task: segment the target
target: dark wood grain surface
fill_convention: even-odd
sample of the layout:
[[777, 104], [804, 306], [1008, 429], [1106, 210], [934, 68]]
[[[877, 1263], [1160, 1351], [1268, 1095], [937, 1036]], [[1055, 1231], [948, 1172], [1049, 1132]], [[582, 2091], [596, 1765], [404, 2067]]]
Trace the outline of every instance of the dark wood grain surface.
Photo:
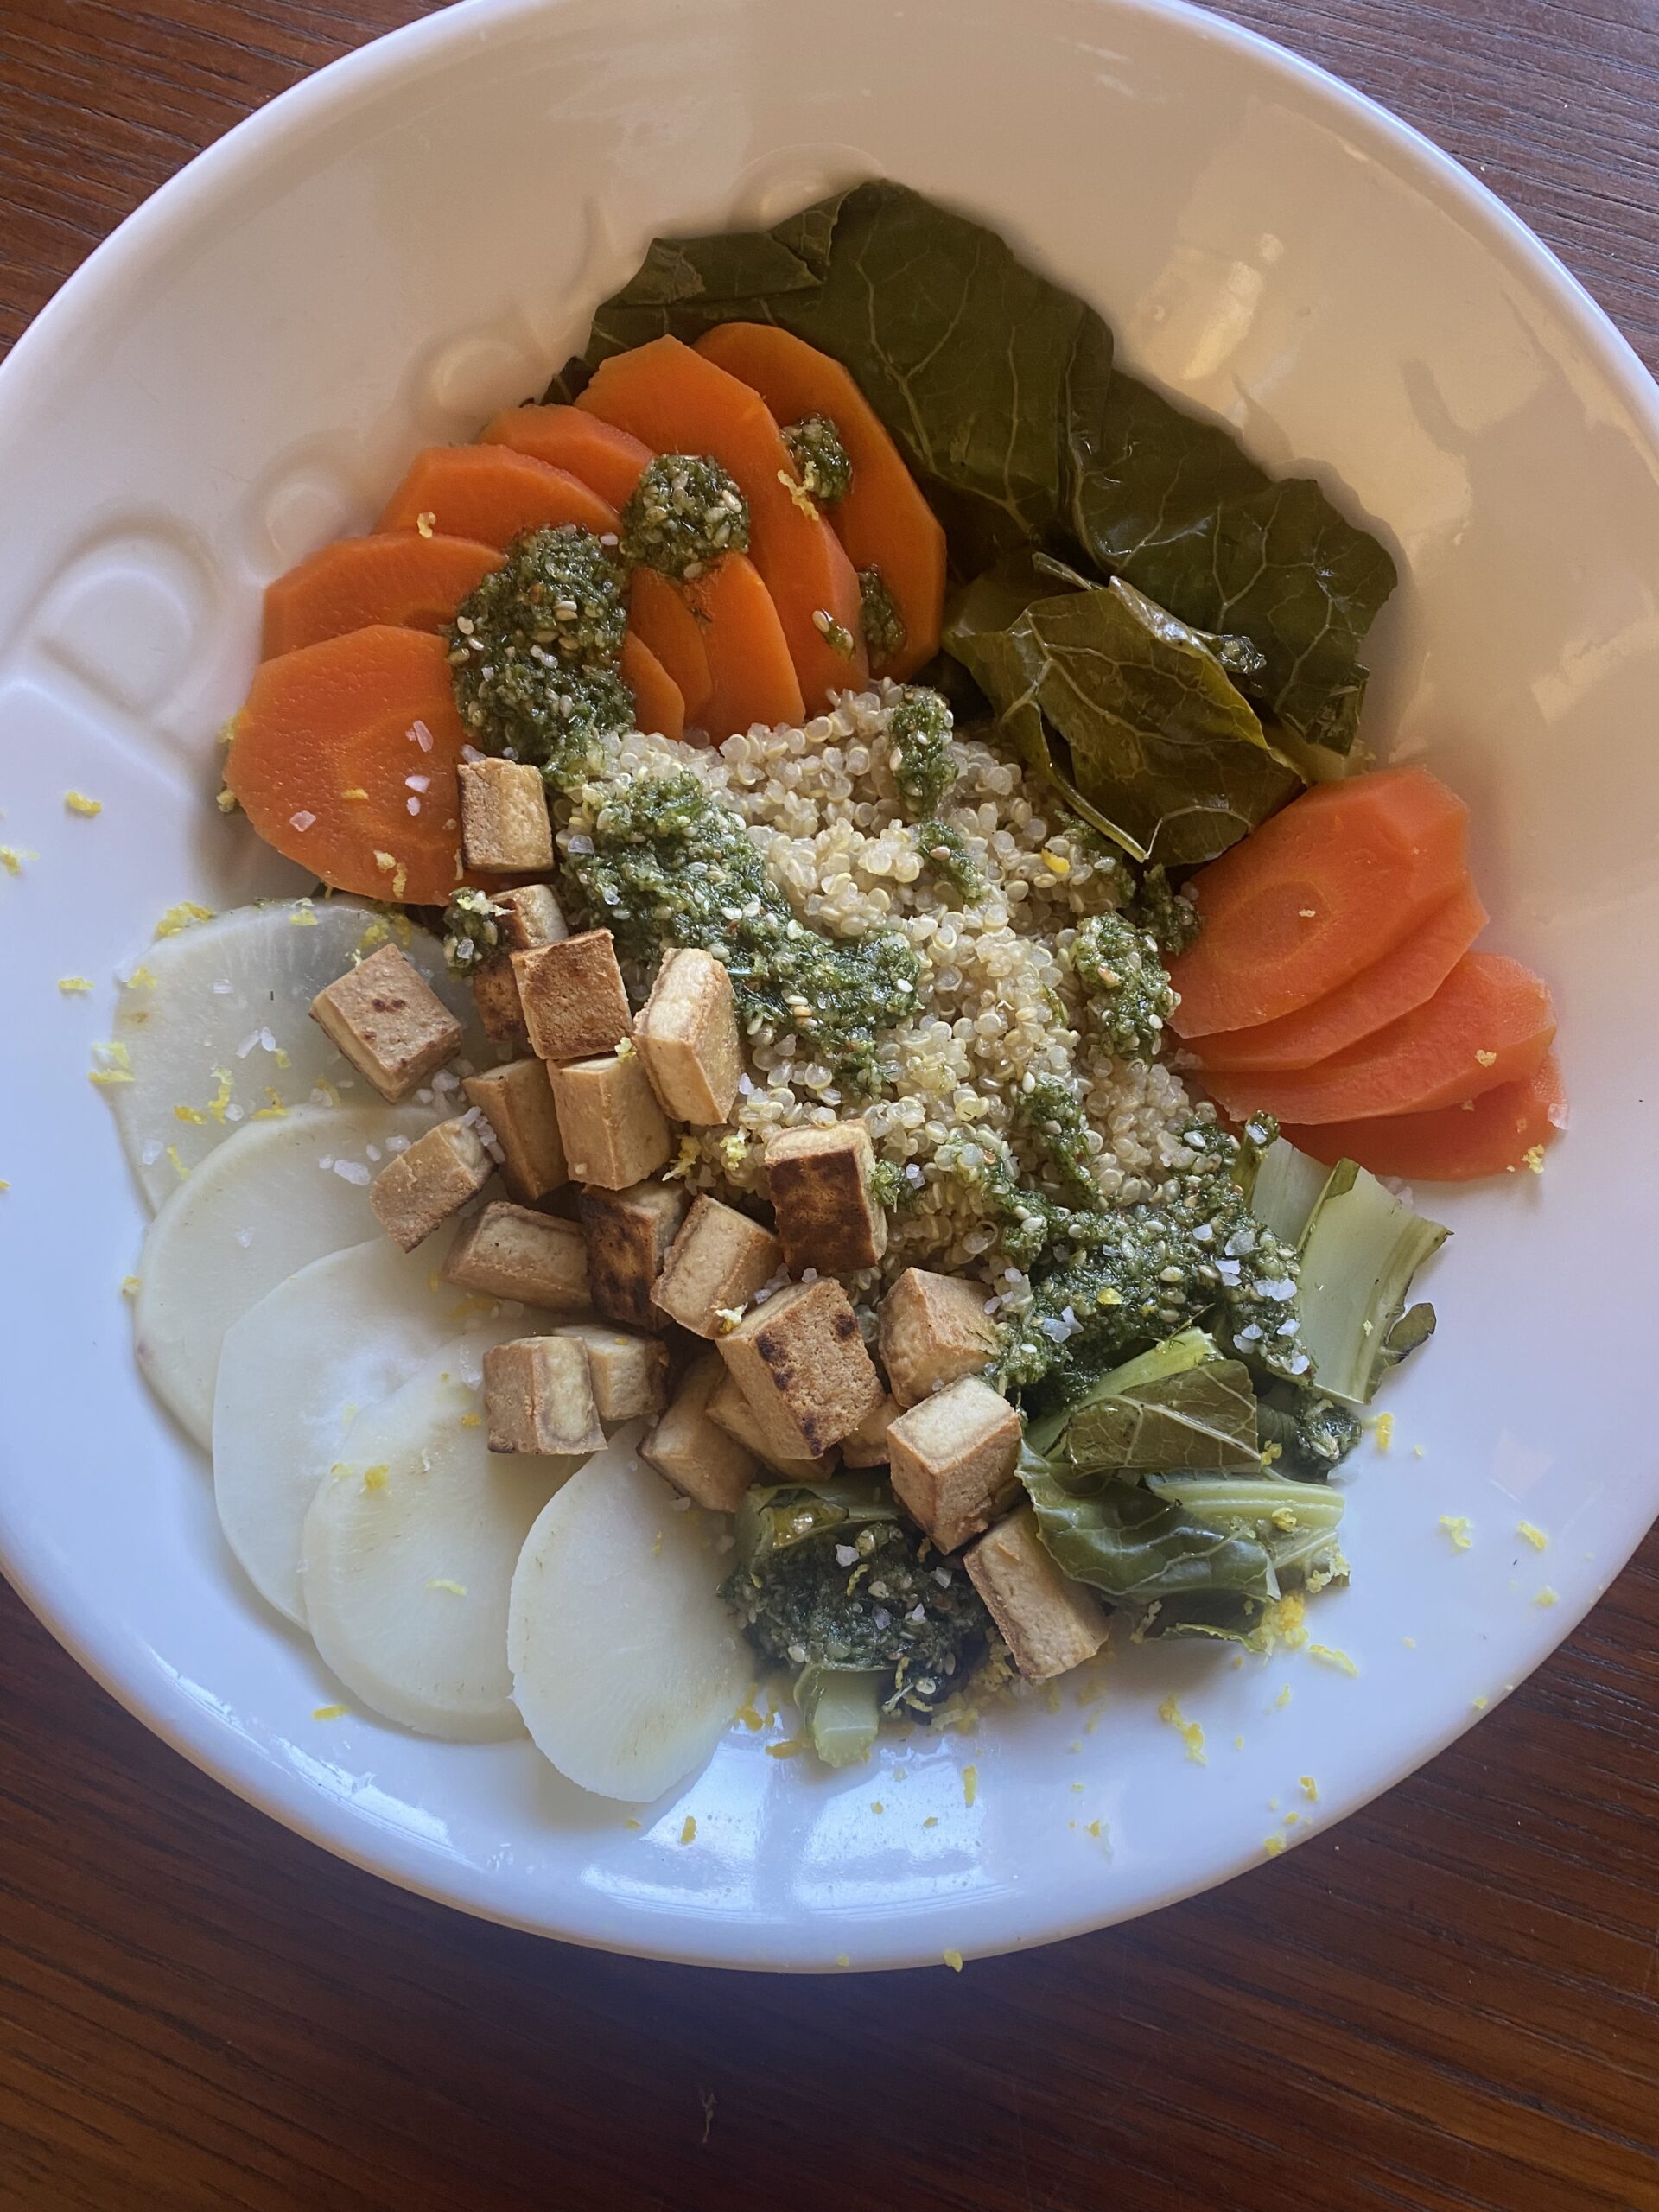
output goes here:
[[[391, 1891], [284, 1834], [207, 1782], [118, 1712], [0, 1587], [0, 2205], [7, 2212], [861, 2212], [880, 2206], [987, 2212], [1656, 2212], [1659, 2189], [1659, 1539], [1561, 1652], [1458, 1747], [1369, 1811], [1227, 1889], [1134, 1926], [1013, 1960], [835, 1984], [708, 1974], [588, 1955], [478, 1924]], [[1650, 0], [1249, 0], [1226, 11], [1326, 64], [1425, 129], [1516, 207], [1603, 301], [1651, 365], [1659, 363], [1659, 5]], [[113, 224], [200, 148], [306, 71], [429, 8], [400, 0], [0, 0], [0, 345], [7, 344]]]

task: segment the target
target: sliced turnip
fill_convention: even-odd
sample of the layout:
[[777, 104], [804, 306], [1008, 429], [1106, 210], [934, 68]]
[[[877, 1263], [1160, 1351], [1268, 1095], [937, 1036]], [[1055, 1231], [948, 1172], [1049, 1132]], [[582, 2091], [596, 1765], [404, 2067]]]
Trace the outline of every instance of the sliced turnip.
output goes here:
[[536, 1745], [552, 1764], [581, 1787], [607, 1796], [642, 1802], [655, 1798], [705, 1761], [733, 1716], [753, 1673], [733, 1616], [717, 1594], [730, 1559], [716, 1548], [717, 1522], [685, 1502], [639, 1460], [631, 1428], [582, 1467], [546, 1506], [531, 1531], [513, 1579], [508, 1643], [514, 1699]]
[[311, 1262], [378, 1235], [367, 1187], [385, 1159], [429, 1124], [423, 1109], [377, 1106], [298, 1109], [276, 1119], [248, 1122], [208, 1157], [166, 1203], [149, 1229], [142, 1251], [135, 1313], [137, 1357], [154, 1389], [199, 1443], [210, 1444], [216, 1375], [226, 1332], [283, 1280]]
[[487, 1065], [497, 1058], [479, 1028], [468, 988], [447, 974], [437, 939], [351, 900], [270, 903], [240, 907], [155, 942], [135, 964], [121, 992], [112, 1034], [126, 1052], [131, 1082], [105, 1085], [124, 1147], [152, 1210], [167, 1202], [186, 1173], [262, 1108], [326, 1102], [325, 1084], [346, 1103], [372, 1103], [375, 1093], [337, 1052], [308, 1012], [316, 993], [348, 969], [357, 954], [395, 937], [416, 967], [464, 1023], [461, 1057]]
[[376, 1712], [423, 1733], [460, 1740], [486, 1740], [519, 1732], [506, 1656], [509, 1593], [525, 1536], [565, 1471], [563, 1462], [488, 1452], [480, 1417], [479, 1344], [465, 1339], [434, 1356], [399, 1391], [354, 1422], [344, 1461], [323, 1479], [303, 1523], [303, 1567], [307, 1620], [321, 1657], [356, 1697]]
[[[306, 1624], [300, 1559], [303, 1521], [319, 1484], [334, 1463], [349, 1457], [348, 1437], [358, 1417], [391, 1395], [458, 1334], [491, 1325], [470, 1316], [478, 1302], [438, 1281], [429, 1249], [404, 1254], [384, 1236], [313, 1262], [281, 1282], [226, 1332], [213, 1404], [213, 1444], [215, 1497], [224, 1532], [232, 1551], [260, 1593], [297, 1625]], [[510, 1332], [520, 1334], [536, 1325], [520, 1317]]]

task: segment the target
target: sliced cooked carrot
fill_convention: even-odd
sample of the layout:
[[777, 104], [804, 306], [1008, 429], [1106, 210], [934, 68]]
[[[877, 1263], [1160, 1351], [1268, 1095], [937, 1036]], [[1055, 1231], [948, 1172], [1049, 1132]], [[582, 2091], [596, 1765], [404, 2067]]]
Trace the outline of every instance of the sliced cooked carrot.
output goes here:
[[330, 543], [268, 586], [264, 594], [263, 654], [266, 658], [360, 627], [384, 623], [435, 632], [451, 620], [458, 605], [500, 561], [499, 550], [474, 539], [415, 533], [350, 537]]
[[911, 475], [899, 451], [851, 376], [840, 363], [777, 326], [738, 322], [720, 326], [697, 340], [696, 350], [758, 391], [780, 425], [820, 414], [833, 422], [852, 465], [852, 483], [844, 497], [825, 510], [825, 518], [857, 569], [877, 566], [906, 626], [906, 645], [880, 672], [901, 681], [925, 664], [938, 650], [945, 580], [944, 531]]
[[685, 720], [683, 694], [654, 654], [633, 631], [626, 635], [620, 658], [620, 676], [634, 696], [637, 727], [641, 730], [674, 739], [683, 737]]
[[1192, 1045], [1206, 1071], [1231, 1073], [1300, 1070], [1345, 1049], [1420, 1006], [1433, 995], [1485, 925], [1489, 916], [1471, 886], [1466, 884], [1382, 957], [1307, 1007], [1270, 1022], [1194, 1039]]
[[677, 587], [699, 625], [709, 671], [710, 693], [702, 718], [709, 734], [716, 743], [755, 724], [797, 726], [806, 718], [803, 694], [777, 607], [757, 569], [745, 555], [728, 554], [690, 585]]
[[645, 566], [634, 569], [630, 583], [629, 628], [652, 652], [681, 691], [686, 719], [699, 728], [712, 694], [712, 680], [702, 630], [680, 591], [670, 580]]
[[430, 447], [419, 454], [375, 524], [377, 532], [417, 528], [422, 516], [429, 516], [435, 531], [475, 539], [502, 550], [520, 531], [545, 525], [571, 523], [601, 535], [617, 530], [617, 513], [599, 494], [575, 476], [506, 446]]
[[264, 841], [336, 888], [371, 897], [436, 906], [448, 900], [460, 877], [458, 763], [467, 734], [454, 706], [446, 645], [438, 636], [408, 628], [375, 624], [264, 661], [235, 724], [225, 771], [227, 785]]
[[480, 443], [506, 446], [569, 473], [586, 484], [613, 506], [620, 508], [630, 495], [652, 454], [648, 448], [625, 431], [571, 405], [549, 404], [511, 408], [494, 417], [480, 435]]
[[1471, 1102], [1425, 1113], [1283, 1129], [1282, 1134], [1300, 1149], [1328, 1165], [1349, 1157], [1374, 1173], [1433, 1181], [1466, 1181], [1540, 1164], [1542, 1152], [1566, 1127], [1566, 1098], [1558, 1064], [1550, 1054], [1530, 1077], [1496, 1087]]
[[[868, 678], [868, 662], [861, 642], [860, 593], [856, 574], [838, 541], [799, 489], [797, 473], [775, 419], [753, 390], [671, 337], [664, 337], [604, 361], [576, 402], [578, 408], [629, 431], [656, 451], [711, 455], [727, 470], [743, 493], [750, 514], [750, 556], [774, 600], [805, 702], [816, 712], [831, 691], [860, 687]], [[824, 632], [837, 625], [854, 642], [850, 658], [837, 653]]]
[[1307, 1125], [1430, 1112], [1530, 1076], [1542, 1062], [1554, 1034], [1555, 1021], [1548, 989], [1541, 978], [1515, 961], [1491, 953], [1468, 952], [1458, 962], [1434, 995], [1416, 1009], [1343, 1052], [1300, 1071], [1252, 1074], [1205, 1073], [1205, 1086], [1235, 1120], [1263, 1111], [1288, 1124]]
[[1297, 1011], [1352, 978], [1398, 944], [1465, 880], [1468, 811], [1463, 802], [1421, 767], [1380, 772], [1309, 791], [1197, 874], [1192, 886], [1204, 925], [1196, 943], [1171, 965], [1172, 979], [1183, 999], [1173, 1024], [1183, 1038], [1242, 1028]]

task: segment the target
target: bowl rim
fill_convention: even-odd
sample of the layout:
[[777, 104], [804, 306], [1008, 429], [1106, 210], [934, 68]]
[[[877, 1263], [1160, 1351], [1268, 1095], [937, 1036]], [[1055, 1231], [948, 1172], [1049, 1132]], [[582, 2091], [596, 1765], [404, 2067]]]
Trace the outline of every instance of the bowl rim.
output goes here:
[[[75, 1605], [67, 1582], [43, 1556], [29, 1561], [13, 1549], [0, 1554], [8, 1580], [54, 1638], [128, 1713], [193, 1765], [296, 1835], [365, 1872], [471, 1916], [586, 1947], [674, 1962], [747, 1970], [815, 1971], [757, 1954], [753, 1927], [642, 1913], [633, 1940], [561, 1924], [488, 1893], [474, 1870], [416, 1851], [406, 1838], [377, 1828], [370, 1848], [364, 1823], [270, 1764], [189, 1699], [158, 1695]], [[365, 99], [431, 67], [445, 54], [527, 30], [562, 11], [566, 0], [460, 0], [444, 10], [381, 35], [301, 79], [197, 154], [118, 223], [41, 308], [0, 365], [0, 439], [35, 384], [114, 290], [135, 291], [177, 234], [237, 184], [254, 181], [267, 156], [324, 132]], [[1311, 99], [1437, 200], [1478, 244], [1553, 304], [1630, 412], [1659, 462], [1659, 385], [1604, 309], [1548, 246], [1482, 181], [1414, 126], [1336, 75], [1261, 34], [1182, 0], [1089, 0], [1102, 16], [1135, 18], [1239, 54], [1287, 91]], [[974, 1947], [978, 1957], [1062, 1940], [1198, 1893], [1230, 1876], [1210, 1874], [1126, 1914], [1080, 1910], [1034, 1935], [1009, 1926]], [[1473, 1721], [1471, 1714], [1378, 1776], [1346, 1810], [1357, 1810], [1435, 1758]], [[854, 1969], [873, 1971], [937, 1962], [925, 1915], [918, 1938]], [[1572, 1633], [1599, 1598], [1592, 1589], [1580, 1606], [1562, 1605], [1539, 1664]], [[1611, 1571], [1621, 1572], [1641, 1540], [1639, 1532]]]

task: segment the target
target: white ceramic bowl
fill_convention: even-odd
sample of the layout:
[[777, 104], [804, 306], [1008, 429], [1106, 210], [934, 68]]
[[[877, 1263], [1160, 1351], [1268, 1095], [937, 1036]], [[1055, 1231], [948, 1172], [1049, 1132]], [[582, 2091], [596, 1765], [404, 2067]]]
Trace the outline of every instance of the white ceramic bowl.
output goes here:
[[[1233, 1874], [1348, 1811], [1445, 1745], [1545, 1655], [1615, 1574], [1659, 1505], [1649, 1394], [1659, 1048], [1643, 1014], [1659, 954], [1656, 395], [1622, 341], [1541, 247], [1460, 169], [1331, 79], [1205, 15], [1119, 0], [474, 0], [350, 58], [257, 114], [141, 210], [62, 292], [0, 371], [0, 696], [5, 841], [38, 855], [0, 884], [10, 955], [0, 979], [10, 1076], [0, 1101], [8, 1386], [0, 1559], [30, 1604], [96, 1676], [162, 1737], [279, 1819], [356, 1862], [462, 1908], [575, 1940], [690, 1960], [769, 1967], [889, 1966], [1030, 1943], [1132, 1915]], [[1350, 1463], [1351, 1591], [1318, 1602], [1313, 1634], [1355, 1665], [1128, 1650], [1104, 1704], [1001, 1712], [970, 1741], [914, 1742], [831, 1777], [737, 1728], [704, 1774], [639, 1819], [565, 1786], [528, 1746], [441, 1746], [363, 1718], [312, 1719], [337, 1694], [308, 1648], [252, 1598], [219, 1541], [206, 1472], [140, 1385], [121, 1293], [142, 1217], [87, 1062], [110, 1018], [109, 975], [181, 896], [220, 906], [283, 884], [283, 871], [213, 811], [214, 731], [245, 685], [263, 582], [330, 534], [364, 524], [418, 443], [457, 436], [537, 386], [653, 232], [769, 221], [841, 181], [881, 171], [963, 204], [1105, 311], [1128, 363], [1229, 420], [1269, 466], [1309, 467], [1396, 541], [1406, 581], [1376, 634], [1369, 733], [1397, 757], [1425, 758], [1471, 799], [1492, 942], [1538, 963], [1557, 988], [1574, 1123], [1543, 1175], [1443, 1196], [1456, 1238], [1433, 1273], [1442, 1335], [1390, 1392], [1395, 1440]], [[1202, 1766], [1158, 1712], [1171, 1692], [1205, 1735]], [[59, 997], [64, 971], [99, 979], [91, 1001]], [[93, 821], [65, 811], [68, 785], [104, 800]], [[1454, 1549], [1440, 1516], [1468, 1516], [1473, 1547]]]

